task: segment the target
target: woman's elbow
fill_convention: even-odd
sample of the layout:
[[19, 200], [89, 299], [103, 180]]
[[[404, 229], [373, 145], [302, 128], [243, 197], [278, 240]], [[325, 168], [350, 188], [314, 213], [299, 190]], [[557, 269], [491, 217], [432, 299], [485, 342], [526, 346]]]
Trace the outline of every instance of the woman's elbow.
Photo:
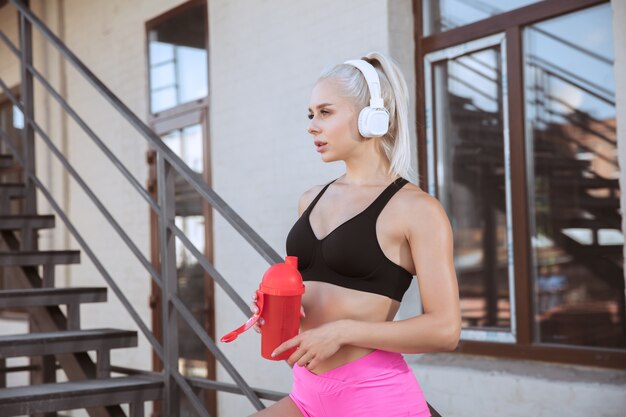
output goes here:
[[442, 338], [442, 351], [452, 351], [456, 350], [460, 340], [461, 330], [460, 322], [458, 325], [448, 327], [447, 331], [444, 334]]

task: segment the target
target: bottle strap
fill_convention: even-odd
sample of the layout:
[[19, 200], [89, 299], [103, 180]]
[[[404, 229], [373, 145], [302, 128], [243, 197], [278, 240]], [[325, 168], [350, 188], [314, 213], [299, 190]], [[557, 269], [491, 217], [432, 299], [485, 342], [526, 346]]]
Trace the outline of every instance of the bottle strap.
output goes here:
[[257, 302], [258, 312], [249, 318], [247, 322], [238, 328], [222, 337], [220, 340], [225, 343], [231, 342], [235, 340], [240, 334], [246, 331], [254, 325], [258, 320], [261, 316], [263, 312], [264, 300], [264, 293], [259, 290], [256, 291], [257, 297]]

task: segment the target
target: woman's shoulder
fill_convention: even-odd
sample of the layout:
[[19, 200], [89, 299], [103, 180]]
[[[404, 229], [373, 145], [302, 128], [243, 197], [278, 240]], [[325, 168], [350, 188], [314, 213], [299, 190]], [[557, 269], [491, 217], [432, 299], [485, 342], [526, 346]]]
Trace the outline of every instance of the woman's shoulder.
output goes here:
[[304, 211], [311, 203], [315, 197], [319, 194], [325, 185], [324, 183], [320, 185], [315, 185], [304, 191], [301, 195], [298, 202], [298, 214], [301, 215]]
[[433, 226], [448, 222], [446, 211], [440, 201], [434, 196], [425, 191], [420, 187], [412, 183], [408, 183], [397, 193], [398, 197], [396, 207], [398, 211], [396, 213], [399, 217], [407, 220], [407, 225], [414, 227], [421, 225], [425, 226], [429, 225]]
[[398, 193], [398, 209], [406, 213], [413, 213], [413, 216], [423, 214], [431, 214], [435, 211], [441, 211], [443, 208], [439, 200], [414, 183], [408, 182]]

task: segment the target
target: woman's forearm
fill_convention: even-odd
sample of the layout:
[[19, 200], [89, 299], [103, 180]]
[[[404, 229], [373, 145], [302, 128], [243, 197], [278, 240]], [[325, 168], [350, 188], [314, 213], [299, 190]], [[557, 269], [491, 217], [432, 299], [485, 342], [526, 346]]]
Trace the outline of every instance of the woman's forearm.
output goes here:
[[351, 345], [394, 352], [413, 354], [441, 351], [450, 351], [455, 349], [458, 343], [460, 332], [459, 326], [450, 325], [449, 322], [433, 315], [427, 313], [404, 320], [383, 322], [367, 322], [347, 319], [338, 321], [338, 336], [342, 345]]

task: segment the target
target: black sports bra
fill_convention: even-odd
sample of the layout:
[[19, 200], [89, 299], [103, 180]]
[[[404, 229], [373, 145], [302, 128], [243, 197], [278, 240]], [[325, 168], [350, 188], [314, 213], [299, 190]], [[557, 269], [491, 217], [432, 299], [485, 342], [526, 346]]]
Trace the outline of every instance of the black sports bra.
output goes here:
[[352, 289], [384, 295], [396, 300], [401, 301], [412, 280], [412, 274], [386, 257], [379, 244], [376, 234], [376, 221], [379, 214], [394, 194], [409, 181], [400, 177], [392, 183], [363, 211], [341, 224], [321, 240], [315, 236], [309, 218], [311, 211], [324, 192], [336, 179], [327, 184], [315, 198], [291, 228], [286, 240], [286, 255], [298, 257], [298, 267], [304, 281], [322, 281]]

